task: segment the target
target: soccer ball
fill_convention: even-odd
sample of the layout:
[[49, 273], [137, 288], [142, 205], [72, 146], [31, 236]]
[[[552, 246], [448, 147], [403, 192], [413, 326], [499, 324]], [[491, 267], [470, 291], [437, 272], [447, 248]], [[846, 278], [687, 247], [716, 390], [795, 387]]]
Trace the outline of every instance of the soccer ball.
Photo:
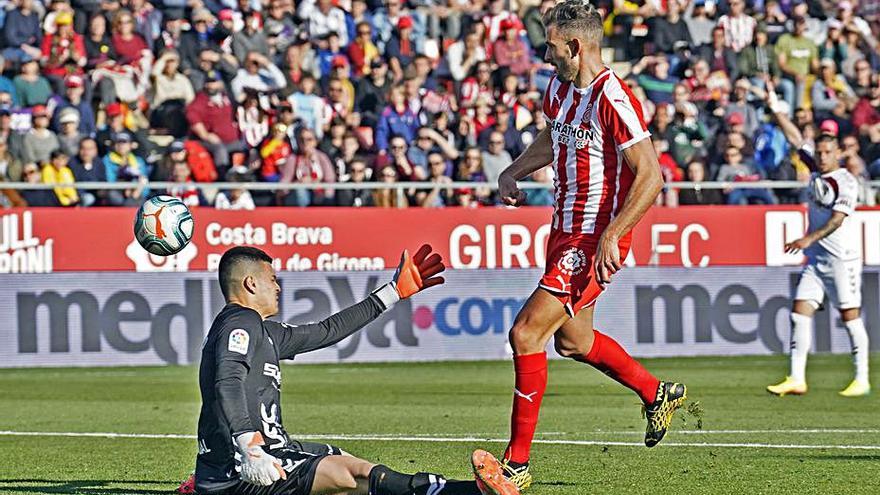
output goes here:
[[144, 249], [153, 254], [163, 256], [172, 255], [182, 250], [191, 240], [194, 228], [194, 223], [191, 213], [185, 204], [177, 198], [166, 195], [159, 195], [151, 198], [144, 202], [137, 212], [134, 225], [134, 235], [138, 242]]

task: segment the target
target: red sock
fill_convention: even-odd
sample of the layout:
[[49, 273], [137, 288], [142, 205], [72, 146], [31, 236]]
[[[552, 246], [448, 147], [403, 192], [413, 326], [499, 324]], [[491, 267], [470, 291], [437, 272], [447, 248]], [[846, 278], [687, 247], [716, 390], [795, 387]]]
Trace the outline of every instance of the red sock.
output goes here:
[[547, 358], [545, 352], [514, 356], [515, 377], [515, 390], [511, 420], [511, 439], [503, 458], [519, 463], [526, 463], [529, 459], [530, 449], [538, 419], [541, 402], [547, 385]]
[[646, 405], [653, 403], [660, 382], [638, 362], [632, 357], [612, 338], [594, 329], [594, 342], [589, 352], [582, 360], [606, 374], [618, 382], [636, 392]]

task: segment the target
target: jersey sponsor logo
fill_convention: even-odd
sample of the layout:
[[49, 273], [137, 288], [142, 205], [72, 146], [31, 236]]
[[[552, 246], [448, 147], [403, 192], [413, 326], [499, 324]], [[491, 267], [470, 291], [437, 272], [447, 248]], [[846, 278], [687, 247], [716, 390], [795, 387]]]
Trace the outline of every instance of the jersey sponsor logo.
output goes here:
[[268, 444], [269, 449], [279, 448], [286, 445], [286, 437], [280, 425], [279, 420], [277, 404], [271, 403], [267, 409], [266, 403], [260, 403], [261, 420], [263, 428], [263, 433], [266, 439], [276, 441]]
[[228, 350], [231, 352], [235, 352], [244, 355], [246, 355], [248, 351], [249, 341], [249, 333], [243, 329], [235, 329], [230, 333], [228, 343]]
[[577, 275], [581, 273], [587, 264], [587, 257], [583, 250], [573, 247], [563, 252], [563, 254], [557, 262], [557, 267], [564, 275]]
[[263, 374], [273, 379], [276, 385], [276, 389], [280, 389], [281, 379], [281, 375], [279, 367], [277, 365], [270, 363], [265, 363], [264, 365]]
[[589, 141], [595, 140], [595, 134], [593, 130], [563, 122], [557, 119], [553, 119], [551, 122], [551, 130], [557, 133], [561, 137], [567, 138], [568, 141], [574, 140], [576, 149], [582, 149], [586, 147]]

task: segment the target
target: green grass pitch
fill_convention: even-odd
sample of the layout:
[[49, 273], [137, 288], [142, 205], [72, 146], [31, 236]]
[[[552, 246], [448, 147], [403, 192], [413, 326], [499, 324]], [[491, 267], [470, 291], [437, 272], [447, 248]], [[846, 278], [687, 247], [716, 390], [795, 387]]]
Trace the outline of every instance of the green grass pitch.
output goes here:
[[[705, 411], [700, 431], [694, 418], [676, 417], [672, 433], [654, 450], [640, 446], [644, 426], [636, 396], [594, 370], [572, 362], [551, 362], [549, 383], [533, 455], [534, 494], [844, 494], [880, 494], [880, 403], [876, 395], [860, 399], [841, 399], [836, 394], [852, 378], [849, 356], [812, 356], [809, 369], [810, 393], [803, 397], [773, 398], [763, 388], [785, 374], [786, 357], [759, 357], [654, 359], [644, 363], [659, 376], [687, 382], [691, 401], [700, 401]], [[196, 442], [193, 438], [105, 438], [52, 435], [22, 436], [8, 432], [97, 432], [193, 435], [199, 404], [195, 367], [0, 370], [0, 493], [143, 494], [170, 493], [193, 467]], [[499, 453], [507, 433], [513, 376], [510, 362], [475, 363], [296, 365], [283, 367], [284, 421], [292, 435], [334, 437], [329, 441], [354, 454], [405, 471], [431, 470], [452, 477], [468, 477], [468, 455], [477, 446]]]

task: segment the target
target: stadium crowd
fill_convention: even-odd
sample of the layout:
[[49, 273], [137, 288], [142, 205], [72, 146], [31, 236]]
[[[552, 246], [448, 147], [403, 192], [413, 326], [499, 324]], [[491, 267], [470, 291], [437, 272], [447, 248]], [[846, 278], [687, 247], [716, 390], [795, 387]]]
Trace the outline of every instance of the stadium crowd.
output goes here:
[[[2, 180], [49, 184], [87, 181], [132, 183], [126, 190], [83, 190], [75, 187], [1, 192], [0, 205], [136, 205], [150, 194], [170, 193], [189, 204], [244, 210], [263, 205], [319, 206], [481, 206], [497, 202], [490, 188], [454, 189], [450, 181], [493, 182], [544, 126], [540, 101], [553, 69], [542, 61], [545, 37], [540, 19], [552, 0], [158, 0], [0, 0], [0, 68], [0, 176]], [[864, 181], [880, 178], [880, 53], [880, 0], [830, 2], [825, 0], [598, 0], [606, 21], [605, 61], [628, 82], [642, 102], [666, 180], [707, 181], [797, 180], [809, 173], [766, 111], [764, 90], [770, 80], [808, 140], [826, 132], [838, 136], [847, 168], [864, 182], [860, 202], [873, 206], [877, 193]], [[778, 189], [667, 189], [657, 202], [668, 205], [797, 202], [802, 191]], [[391, 190], [295, 190], [291, 191], [199, 190], [192, 183], [217, 181], [303, 183], [418, 181], [426, 185], [399, 195]], [[552, 205], [549, 189], [528, 191], [528, 204]], [[548, 166], [530, 180], [551, 184], [554, 172]], [[180, 183], [166, 192], [149, 188], [150, 180]]]

